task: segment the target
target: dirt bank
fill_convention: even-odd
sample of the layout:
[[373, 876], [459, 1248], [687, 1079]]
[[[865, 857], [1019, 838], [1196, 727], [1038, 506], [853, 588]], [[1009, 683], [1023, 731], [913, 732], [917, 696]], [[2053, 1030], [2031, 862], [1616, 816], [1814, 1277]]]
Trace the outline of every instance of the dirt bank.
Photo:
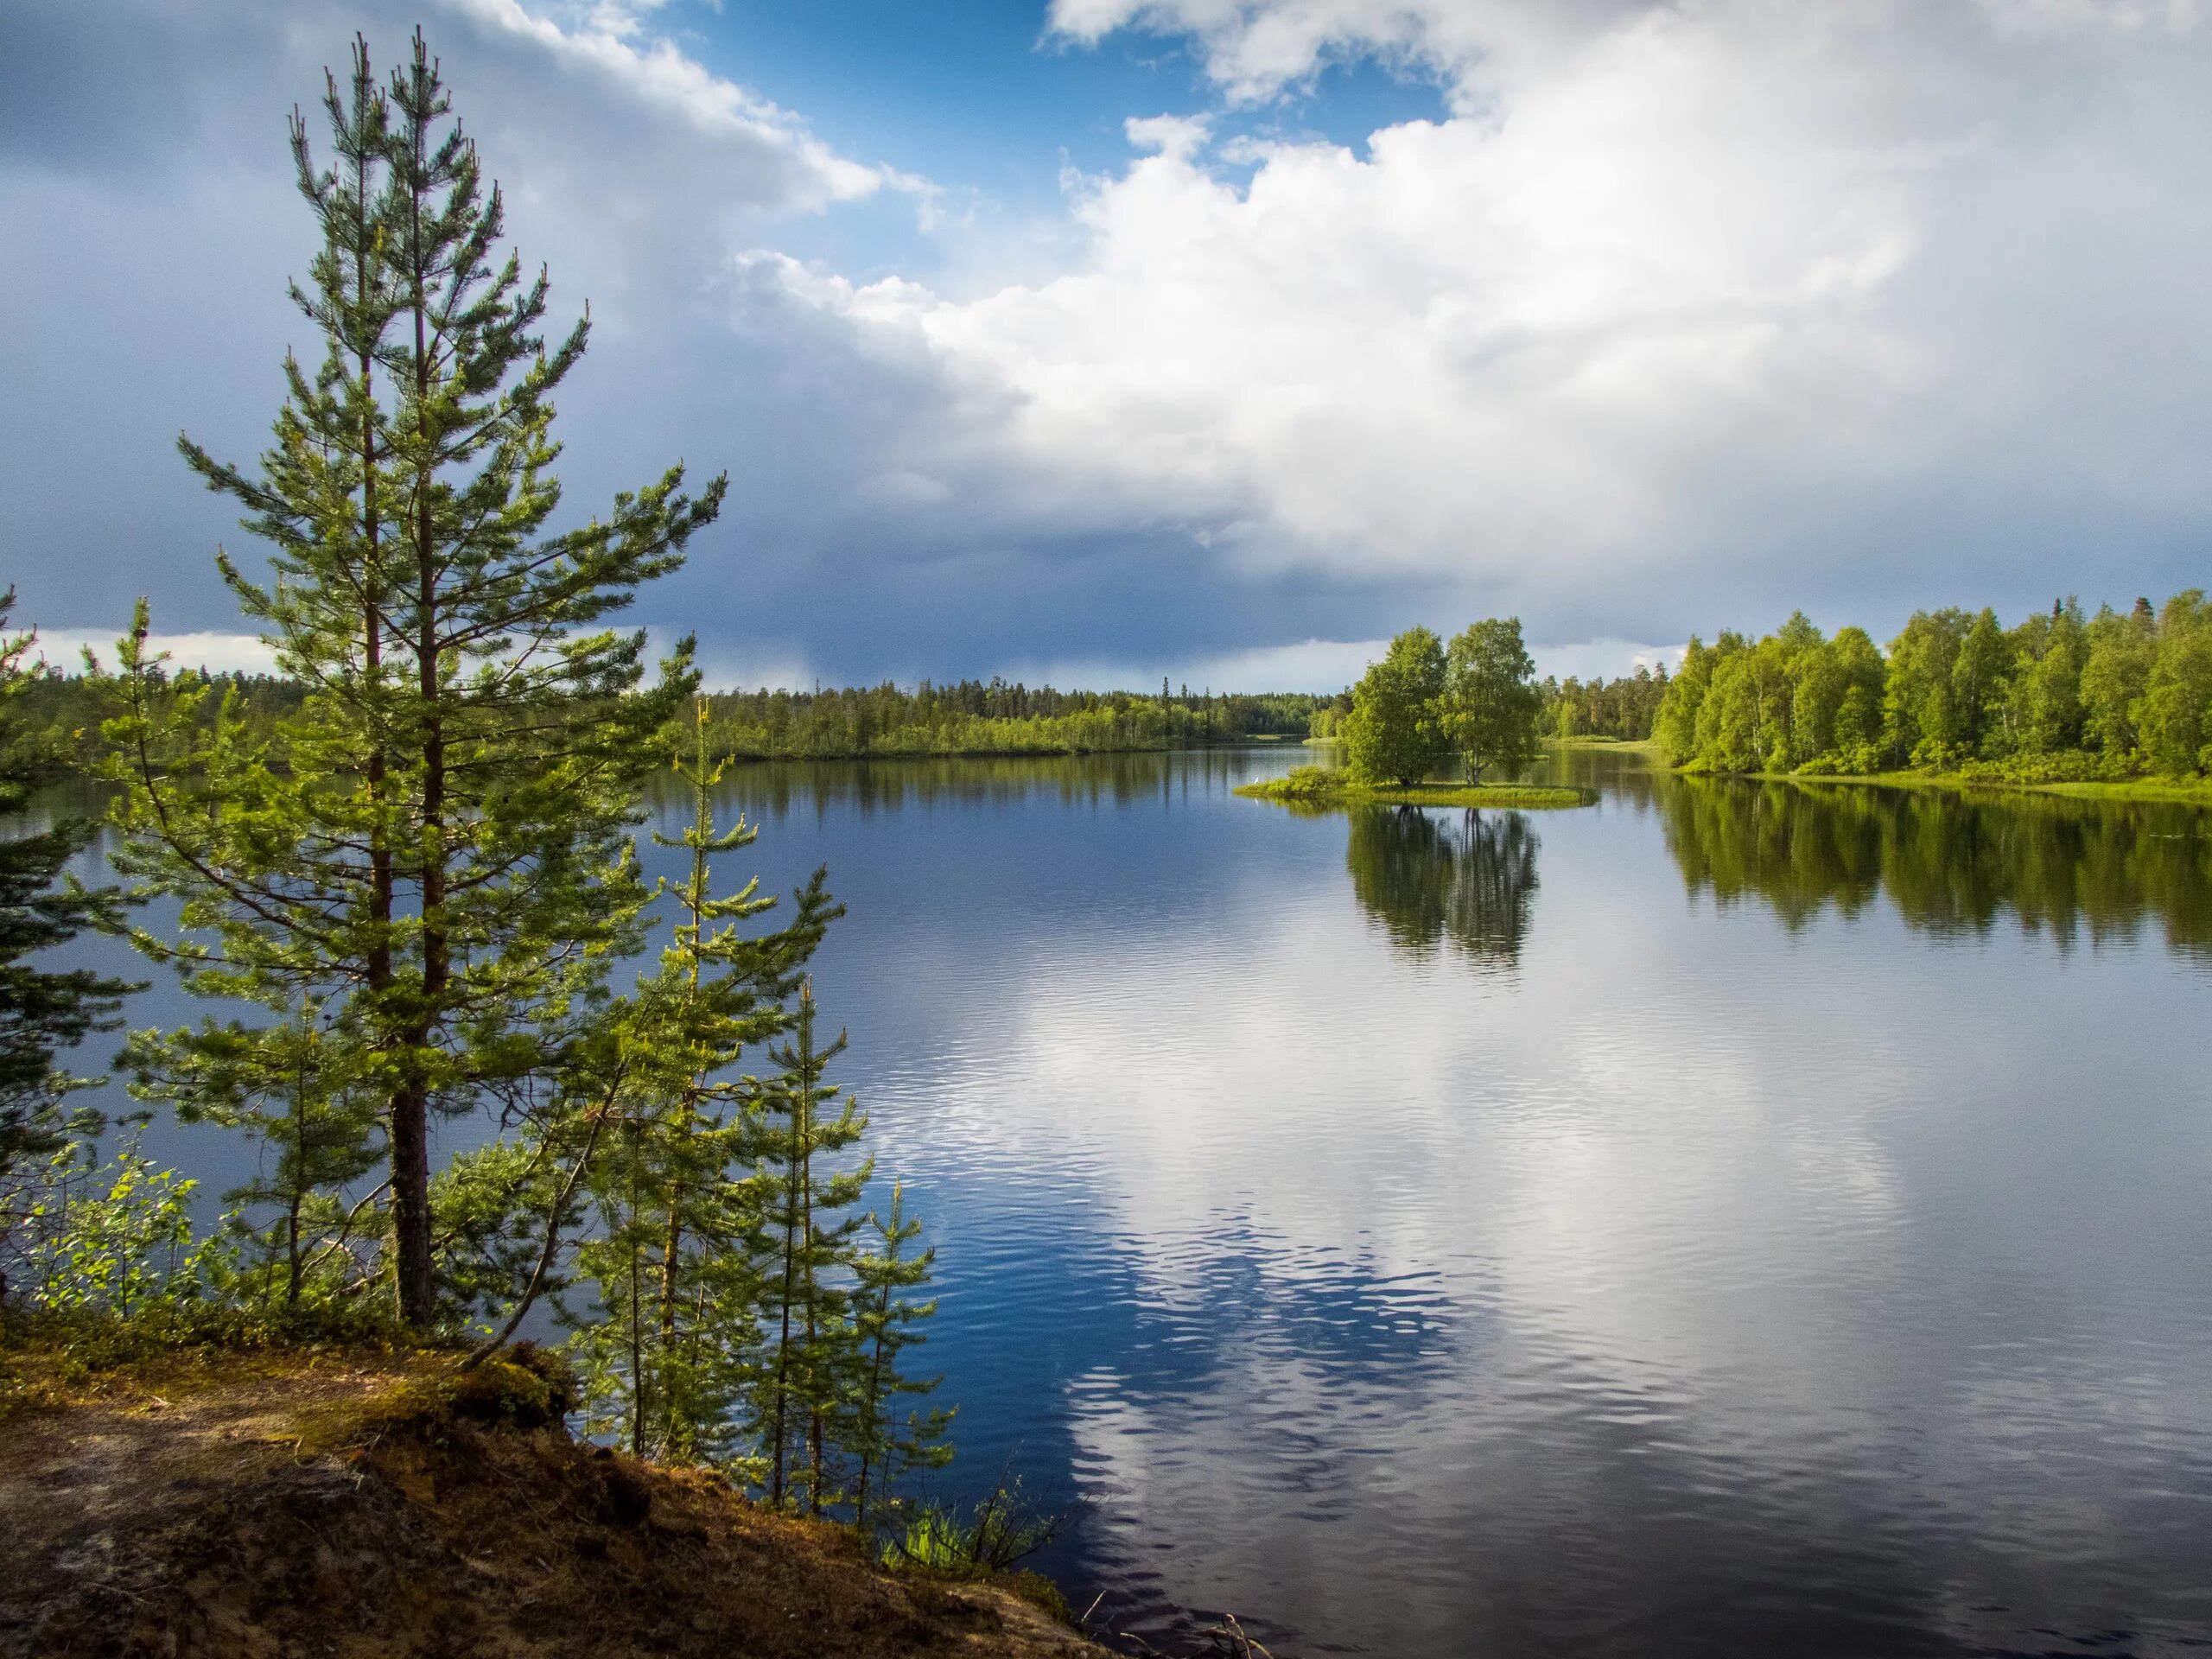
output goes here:
[[712, 1475], [648, 1465], [569, 1440], [536, 1374], [508, 1366], [456, 1394], [449, 1356], [327, 1351], [179, 1360], [55, 1389], [0, 1422], [0, 1656], [438, 1656], [483, 1659], [543, 1656], [1000, 1656], [1006, 1659], [1085, 1659], [1105, 1652], [999, 1586], [938, 1584], [875, 1571], [848, 1530], [764, 1514]]

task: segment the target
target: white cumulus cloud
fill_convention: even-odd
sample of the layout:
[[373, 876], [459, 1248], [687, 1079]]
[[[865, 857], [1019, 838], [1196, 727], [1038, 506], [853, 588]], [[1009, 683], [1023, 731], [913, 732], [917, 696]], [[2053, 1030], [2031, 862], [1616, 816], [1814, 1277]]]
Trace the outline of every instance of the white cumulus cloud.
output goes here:
[[1721, 605], [1882, 587], [1919, 603], [2056, 569], [2088, 587], [2121, 545], [2152, 564], [2212, 521], [2212, 491], [2178, 410], [2206, 410], [2212, 318], [2180, 274], [2212, 262], [2212, 209], [2200, 183], [2212, 149], [2212, 43], [2188, 6], [1842, 4], [1358, 4], [1061, 0], [1052, 25], [1079, 43], [1128, 26], [1191, 35], [1232, 103], [1295, 92], [1334, 57], [1371, 53], [1446, 79], [1452, 113], [1379, 130], [1365, 145], [1239, 140], [1240, 167], [1208, 150], [1204, 114], [1133, 118], [1127, 168], [1071, 181], [1068, 207], [1083, 252], [1062, 275], [954, 299], [905, 278], [861, 284], [784, 264], [789, 291], [889, 360], [932, 362], [969, 413], [947, 442], [1000, 458], [1102, 524], [1173, 524], [1223, 569], [1447, 592], [1460, 610], [1522, 609], [1541, 641], [1694, 626], [1681, 595], [1700, 588]]

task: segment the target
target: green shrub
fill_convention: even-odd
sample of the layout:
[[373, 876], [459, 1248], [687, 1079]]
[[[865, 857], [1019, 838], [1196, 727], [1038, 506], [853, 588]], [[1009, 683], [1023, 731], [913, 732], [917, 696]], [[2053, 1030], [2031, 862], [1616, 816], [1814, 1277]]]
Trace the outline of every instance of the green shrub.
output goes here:
[[934, 1576], [960, 1578], [984, 1577], [1007, 1571], [1052, 1541], [1065, 1522], [1065, 1514], [1042, 1510], [1026, 1497], [1018, 1479], [1001, 1484], [963, 1518], [954, 1508], [931, 1500], [903, 1512], [880, 1555], [885, 1565], [916, 1570]]
[[1331, 798], [1342, 791], [1345, 779], [1342, 771], [1308, 764], [1296, 767], [1283, 776], [1269, 781], [1264, 788], [1270, 798], [1290, 800], [1319, 800]]
[[194, 1243], [189, 1201], [198, 1185], [141, 1154], [135, 1142], [127, 1142], [105, 1166], [95, 1164], [92, 1148], [81, 1141], [67, 1147], [6, 1193], [7, 1225], [0, 1242], [0, 1269], [10, 1300], [35, 1313], [108, 1314], [124, 1320], [156, 1308], [216, 1300], [231, 1268], [228, 1243], [219, 1236]]

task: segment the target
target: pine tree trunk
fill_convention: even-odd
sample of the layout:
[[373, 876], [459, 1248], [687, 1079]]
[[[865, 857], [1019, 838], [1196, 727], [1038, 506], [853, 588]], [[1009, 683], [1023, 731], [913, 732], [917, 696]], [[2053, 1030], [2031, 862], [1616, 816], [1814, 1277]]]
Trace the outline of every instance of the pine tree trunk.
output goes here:
[[416, 1082], [403, 1085], [391, 1100], [388, 1117], [392, 1196], [391, 1219], [397, 1311], [402, 1322], [413, 1328], [427, 1327], [434, 1318], [435, 1300], [431, 1247], [432, 1238], [429, 1195], [429, 1174], [427, 1143], [427, 1091]]
[[644, 1456], [648, 1389], [644, 1348], [641, 1298], [641, 1254], [638, 1243], [639, 1204], [639, 1177], [641, 1152], [638, 1135], [630, 1136], [629, 1297], [629, 1337], [632, 1382], [631, 1448], [633, 1455]]
[[[388, 996], [394, 981], [391, 935], [395, 893], [393, 858], [384, 820], [387, 766], [382, 711], [383, 639], [380, 507], [377, 494], [377, 434], [372, 341], [364, 339], [358, 360], [361, 378], [364, 563], [361, 582], [365, 679], [371, 696], [364, 721], [368, 738], [364, 776], [370, 803], [371, 928], [365, 969], [372, 1001]], [[425, 1112], [419, 1100], [407, 1109], [396, 1098], [386, 1124], [391, 1150], [397, 1312], [403, 1322], [415, 1326], [429, 1323], [435, 1298], [430, 1275]], [[357, 301], [365, 309], [370, 296], [371, 234], [365, 213], [371, 170], [365, 154], [356, 167]], [[403, 1173], [402, 1147], [422, 1144], [423, 1155]], [[411, 1238], [419, 1243], [413, 1260], [407, 1244]]]
[[287, 1260], [288, 1270], [286, 1301], [288, 1308], [296, 1307], [301, 1287], [302, 1267], [301, 1236], [301, 1213], [308, 1177], [306, 1084], [303, 1073], [295, 1093], [293, 1136], [294, 1173], [287, 1196]]
[[[446, 761], [440, 702], [437, 576], [431, 488], [435, 460], [429, 410], [430, 379], [427, 273], [422, 239], [421, 199], [418, 192], [410, 211], [415, 393], [424, 450], [414, 486], [416, 635], [412, 643], [423, 728], [421, 850], [422, 949], [421, 1013], [410, 1034], [412, 1047], [426, 1047], [449, 979], [449, 943], [446, 922]], [[395, 1235], [400, 1316], [416, 1329], [429, 1325], [435, 1312], [428, 1151], [428, 1086], [418, 1072], [404, 1085], [391, 1122]], [[424, 162], [423, 131], [418, 123], [410, 137], [418, 179]]]
[[[797, 1224], [797, 1155], [794, 1150], [786, 1185], [784, 1264], [774, 1401], [774, 1422], [771, 1495], [772, 1503], [780, 1505], [784, 1495], [787, 1441], [787, 1416], [790, 1382], [791, 1331], [796, 1261]], [[799, 1108], [794, 1107], [795, 1141]]]

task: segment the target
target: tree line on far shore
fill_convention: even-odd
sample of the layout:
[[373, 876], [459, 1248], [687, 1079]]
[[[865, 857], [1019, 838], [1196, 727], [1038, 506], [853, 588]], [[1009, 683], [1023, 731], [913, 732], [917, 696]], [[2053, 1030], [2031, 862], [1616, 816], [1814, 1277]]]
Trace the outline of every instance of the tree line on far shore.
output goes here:
[[2018, 782], [2118, 781], [2154, 774], [2183, 779], [2212, 772], [2212, 606], [2194, 588], [2155, 608], [2145, 597], [2123, 613], [2105, 605], [2091, 616], [2071, 597], [2006, 629], [1990, 609], [1917, 612], [1885, 651], [1857, 626], [1826, 637], [1801, 613], [1758, 641], [1724, 631], [1711, 646], [1694, 637], [1659, 707], [1653, 735], [1673, 762], [1701, 772], [1863, 775], [1905, 769], [1979, 775]]
[[1601, 676], [1585, 682], [1571, 676], [1563, 682], [1550, 677], [1541, 683], [1542, 704], [1538, 726], [1546, 734], [1563, 741], [1579, 738], [1605, 738], [1632, 742], [1650, 740], [1671, 677], [1663, 661], [1656, 666], [1639, 664], [1632, 676], [1620, 676], [1609, 682]]
[[[1248, 694], [1161, 686], [1159, 692], [1065, 690], [995, 678], [944, 683], [924, 680], [909, 690], [889, 682], [868, 687], [742, 690], [702, 693], [709, 757], [733, 760], [875, 758], [1125, 753], [1198, 748], [1308, 734], [1330, 698], [1300, 693]], [[115, 712], [99, 675], [74, 674], [52, 663], [24, 666], [16, 715], [26, 729], [42, 734], [89, 760], [103, 748], [102, 723]], [[284, 675], [228, 673], [203, 677], [217, 690], [208, 712], [227, 700], [244, 728], [264, 736], [296, 711], [308, 692], [306, 683]], [[149, 681], [156, 696], [168, 676], [156, 668]]]

